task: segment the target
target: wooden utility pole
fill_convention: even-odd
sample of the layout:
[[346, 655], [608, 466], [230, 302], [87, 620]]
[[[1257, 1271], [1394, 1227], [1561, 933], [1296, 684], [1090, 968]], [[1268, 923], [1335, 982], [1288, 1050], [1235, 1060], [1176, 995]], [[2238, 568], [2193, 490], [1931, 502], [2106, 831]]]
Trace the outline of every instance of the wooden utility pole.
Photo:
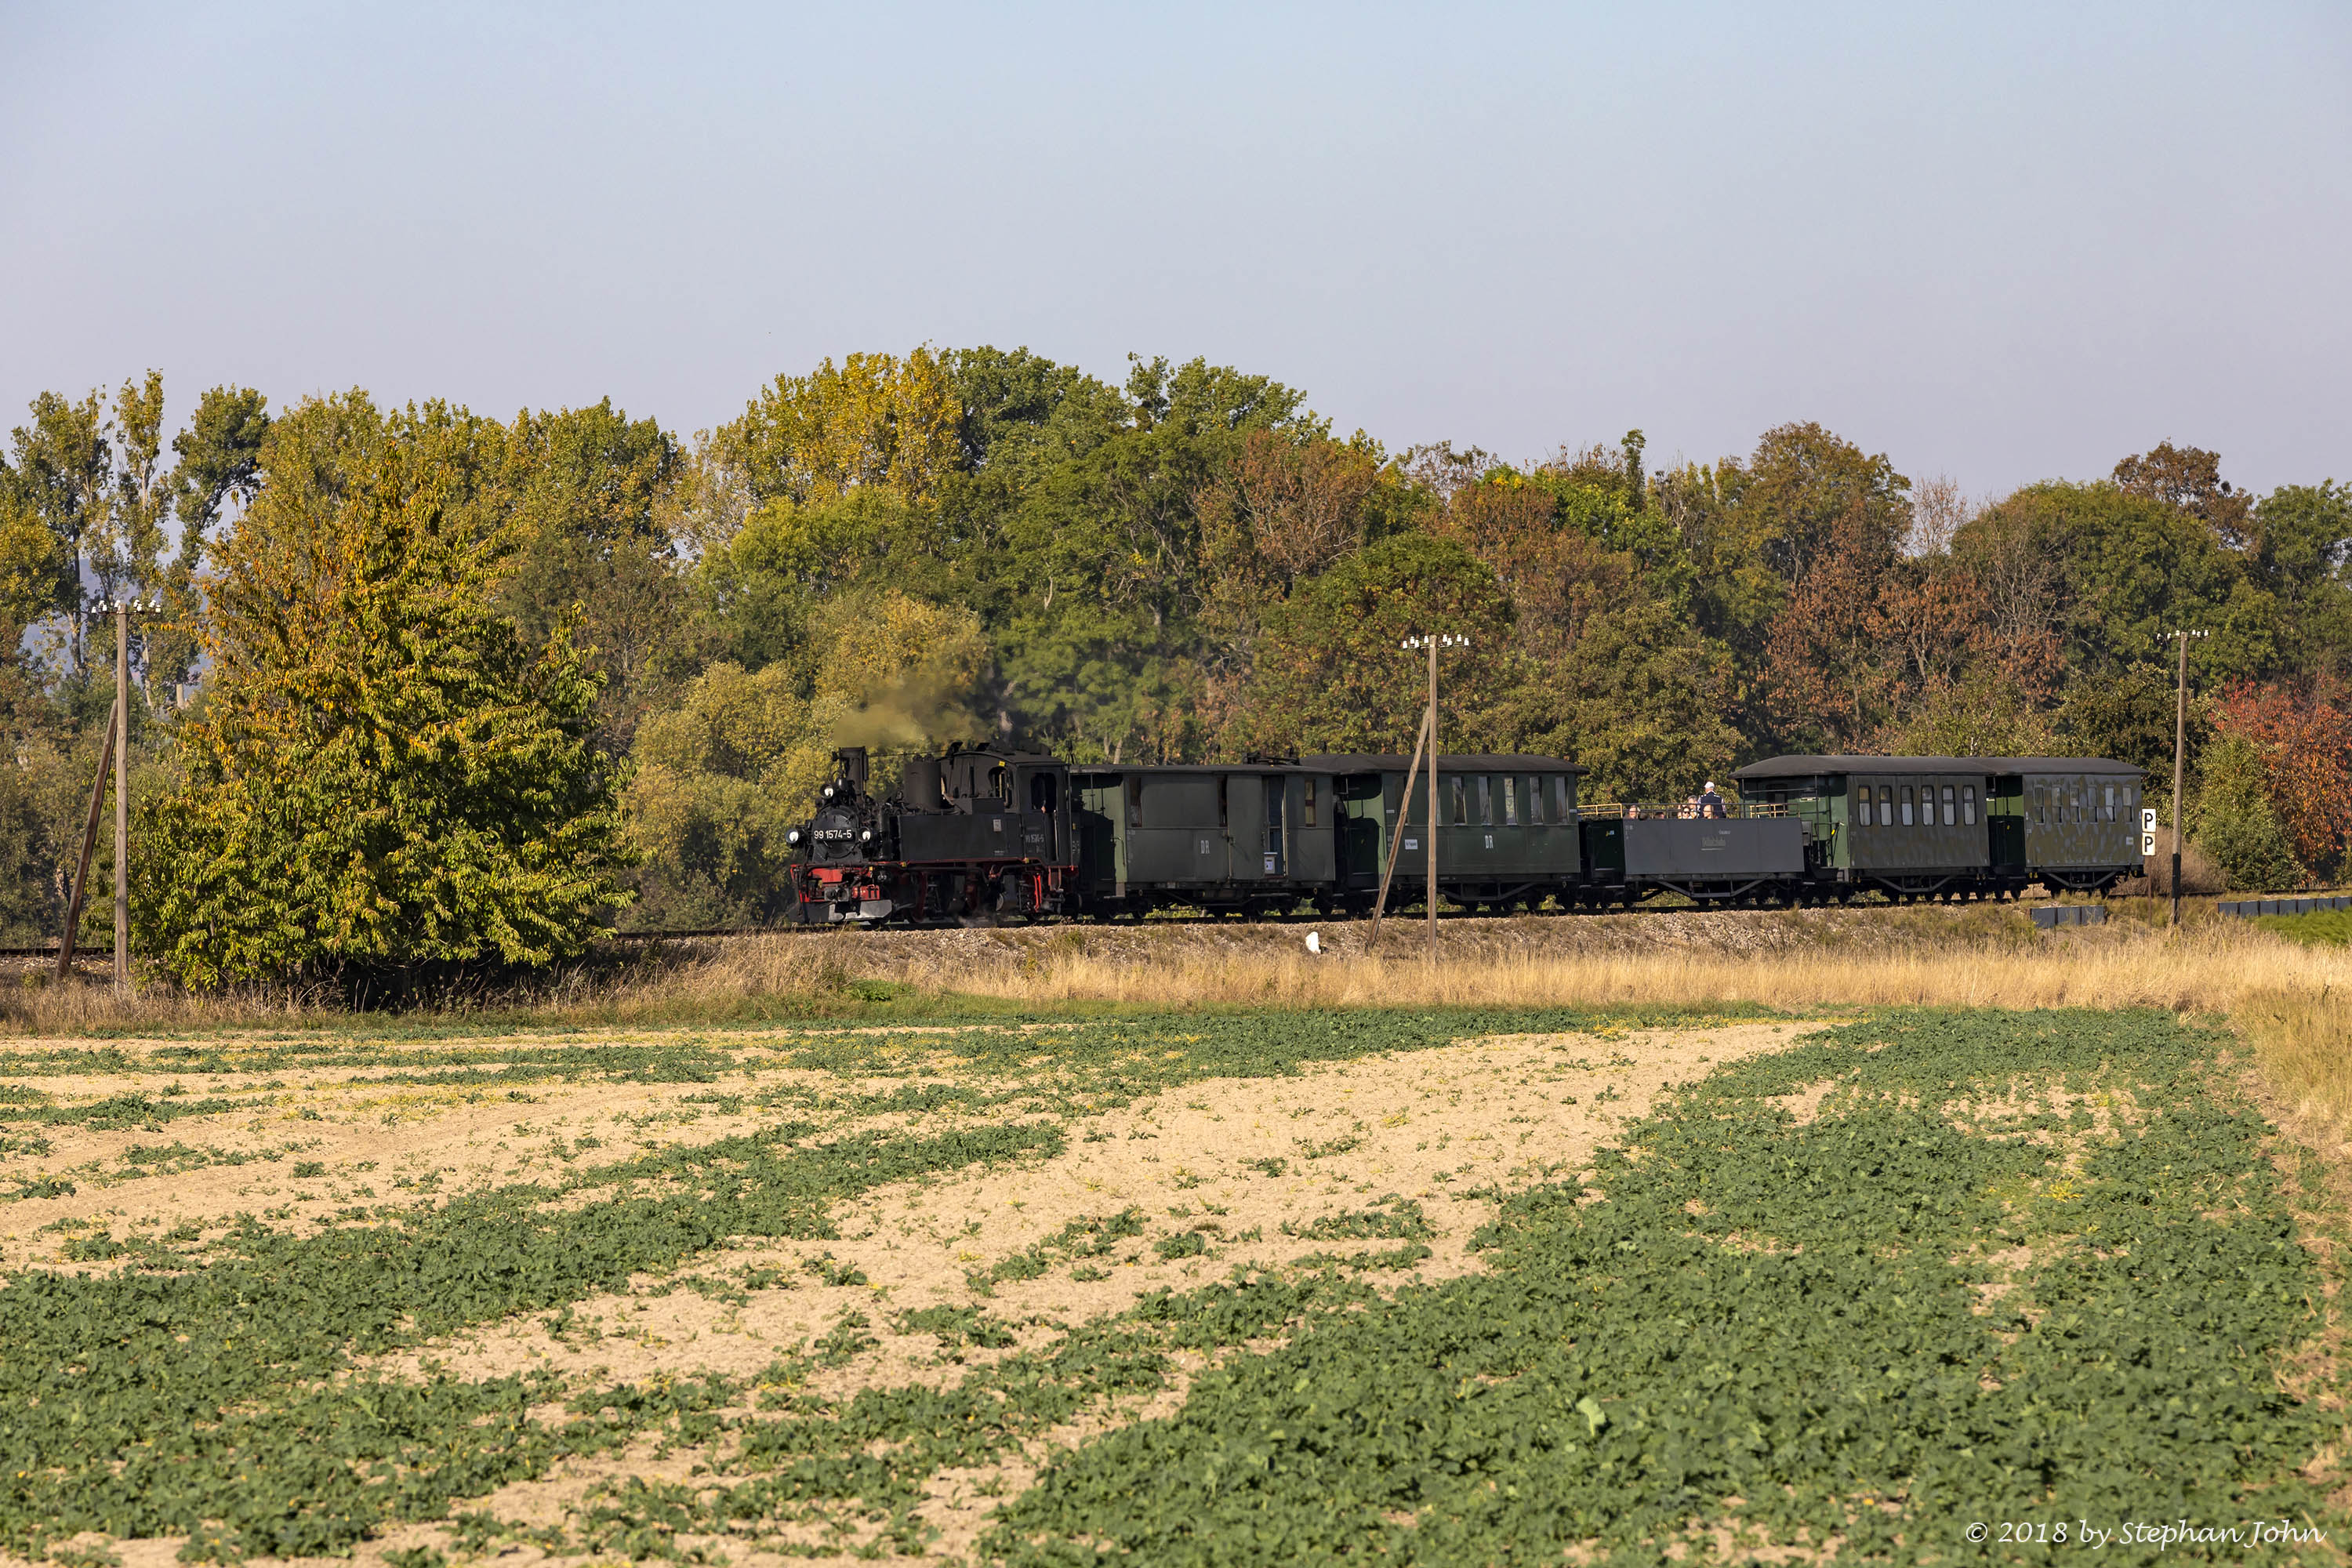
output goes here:
[[2172, 846], [2170, 860], [2170, 926], [2178, 928], [2180, 919], [2182, 859], [2181, 798], [2184, 787], [2186, 662], [2189, 640], [2209, 637], [2210, 632], [2177, 629], [2170, 634], [2179, 644], [2176, 721], [2176, 749], [2171, 807], [2172, 816]]
[[1427, 834], [1427, 908], [1428, 959], [1433, 967], [1436, 962], [1438, 932], [1438, 828], [1439, 819], [1438, 648], [1443, 637], [1432, 637], [1428, 640], [1428, 706], [1429, 726], [1428, 766], [1429, 821]]
[[[1433, 965], [1437, 951], [1438, 889], [1439, 763], [1437, 663], [1439, 647], [1466, 647], [1470, 641], [1465, 635], [1429, 635], [1405, 639], [1402, 646], [1407, 649], [1426, 648], [1428, 655], [1428, 694], [1425, 721], [1428, 757], [1427, 882], [1428, 957]], [[1405, 795], [1409, 801], [1412, 771], [1409, 769]]]
[[130, 988], [129, 956], [129, 822], [127, 784], [129, 689], [128, 674], [130, 605], [118, 597], [114, 605], [117, 653], [114, 731], [110, 737], [114, 760], [115, 823], [114, 833], [114, 935], [113, 976], [116, 991], [127, 994]]
[[95, 771], [76, 875], [70, 889], [68, 912], [60, 941], [56, 973], [60, 981], [69, 973], [78, 943], [79, 923], [88, 890], [89, 875], [121, 718], [118, 703], [117, 711], [110, 715], [107, 731]]
[[1402, 830], [1409, 816], [1411, 795], [1417, 782], [1423, 751], [1428, 742], [1433, 720], [1431, 712], [1425, 709], [1411, 761], [1403, 782], [1397, 822], [1388, 839], [1388, 849], [1368, 945], [1376, 949], [1380, 937], [1386, 902], [1401, 855]]

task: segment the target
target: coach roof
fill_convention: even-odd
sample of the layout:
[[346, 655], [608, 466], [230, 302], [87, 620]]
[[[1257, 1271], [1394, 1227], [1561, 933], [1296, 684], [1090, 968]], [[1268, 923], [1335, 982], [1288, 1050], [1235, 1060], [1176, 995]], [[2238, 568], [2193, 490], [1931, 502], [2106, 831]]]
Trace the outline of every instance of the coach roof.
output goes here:
[[[1531, 754], [1439, 754], [1439, 771], [1573, 773], [1582, 773], [1588, 770], [1562, 758]], [[1406, 753], [1339, 753], [1310, 755], [1302, 759], [1305, 763], [1338, 773], [1402, 772], [1414, 759]], [[1421, 766], [1428, 765], [1424, 755]]]
[[1901, 775], [1906, 774], [1983, 774], [2057, 773], [2139, 775], [2145, 771], [2134, 765], [2105, 759], [2047, 757], [1900, 757], [1859, 755], [1784, 755], [1756, 763], [1734, 771], [1730, 776], [1743, 781], [1835, 774]]

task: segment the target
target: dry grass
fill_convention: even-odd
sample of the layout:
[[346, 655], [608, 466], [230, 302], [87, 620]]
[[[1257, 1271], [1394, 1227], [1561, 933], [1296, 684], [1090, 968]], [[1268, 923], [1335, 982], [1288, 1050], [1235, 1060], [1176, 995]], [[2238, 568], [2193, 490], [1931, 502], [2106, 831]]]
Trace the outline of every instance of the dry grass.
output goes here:
[[2340, 969], [2335, 978], [2315, 988], [2307, 985], [2251, 990], [2235, 1009], [2236, 1021], [2254, 1048], [2257, 1066], [2263, 1077], [2297, 1115], [2346, 1146], [2337, 1152], [2352, 1156], [2352, 994], [2347, 994]]
[[961, 976], [960, 991], [1027, 1001], [1098, 999], [1137, 1003], [1254, 1003], [1284, 1006], [1336, 1006], [1426, 1003], [1508, 1005], [1751, 1002], [1788, 1009], [1834, 1004], [2030, 1007], [2151, 1005], [2198, 1012], [2231, 1010], [2248, 992], [2326, 984], [2352, 975], [2352, 963], [2278, 943], [2215, 934], [2168, 942], [2159, 938], [2050, 952], [1849, 952], [1734, 954], [1685, 952], [1643, 954], [1503, 954], [1467, 963], [1401, 957], [1310, 958], [1303, 954], [1230, 954], [1142, 964], [1081, 954], [1055, 957], [1018, 974]]
[[[499, 1027], [652, 1026], [861, 1012], [865, 980], [887, 981], [916, 993], [896, 1014], [958, 994], [1016, 1006], [1076, 1005], [1307, 1006], [1433, 1004], [1559, 1005], [1749, 1003], [1795, 1010], [1828, 1005], [2141, 1006], [2246, 1016], [2274, 1058], [2282, 1089], [2352, 1109], [2352, 1067], [2343, 1060], [2352, 951], [2303, 945], [2200, 908], [2177, 933], [2158, 925], [2159, 902], [2123, 900], [2107, 926], [2036, 932], [2014, 906], [1917, 906], [1909, 908], [1447, 920], [1432, 963], [1419, 921], [1395, 922], [1376, 952], [1364, 921], [1245, 925], [1234, 922], [798, 934], [634, 946], [530, 983], [452, 989], [401, 1016]], [[325, 1026], [352, 1020], [344, 998], [325, 990], [199, 997], [152, 985], [124, 1000], [99, 982], [53, 984], [31, 971], [15, 986], [0, 984], [0, 1031], [33, 1035]], [[1325, 951], [1306, 951], [1310, 928]]]

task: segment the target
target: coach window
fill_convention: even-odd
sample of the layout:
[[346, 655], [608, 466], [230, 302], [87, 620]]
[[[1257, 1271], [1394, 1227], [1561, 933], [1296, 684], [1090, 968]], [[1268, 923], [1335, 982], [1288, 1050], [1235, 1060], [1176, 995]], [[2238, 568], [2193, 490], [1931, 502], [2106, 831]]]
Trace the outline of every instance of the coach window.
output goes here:
[[1961, 791], [1962, 821], [1965, 826], [1975, 826], [1977, 821], [1977, 806], [1976, 791], [1973, 785], [1963, 785]]
[[1483, 826], [1492, 826], [1494, 822], [1491, 780], [1486, 775], [1478, 775], [1475, 780], [1478, 821]]
[[1870, 788], [1864, 786], [1856, 791], [1858, 826], [1870, 826], [1872, 822], [1872, 797]]
[[1942, 824], [1947, 826], [1955, 826], [1956, 788], [1952, 784], [1941, 785]]
[[1905, 826], [1913, 826], [1915, 821], [1914, 813], [1913, 787], [1907, 785], [1899, 787], [1900, 822]]
[[1223, 828], [1228, 827], [1228, 779], [1221, 774], [1217, 779], [1216, 792], [1218, 827]]
[[2110, 783], [2104, 789], [2105, 798], [2102, 820], [2111, 822], [2116, 819], [2116, 787]]
[[1304, 780], [1304, 788], [1302, 794], [1302, 826], [1314, 827], [1318, 821], [1318, 800], [1319, 790], [1319, 782], [1311, 776]]
[[1554, 776], [1553, 788], [1554, 820], [1565, 824], [1571, 820], [1570, 799], [1570, 780], [1567, 774]]
[[1461, 775], [1454, 775], [1450, 780], [1451, 807], [1452, 821], [1456, 825], [1467, 825], [1465, 782]]
[[1144, 783], [1139, 775], [1129, 775], [1125, 782], [1129, 826], [1138, 828], [1143, 825], [1142, 788]]
[[1543, 781], [1539, 776], [1529, 780], [1527, 794], [1528, 818], [1530, 825], [1542, 825], [1545, 820], [1542, 795]]

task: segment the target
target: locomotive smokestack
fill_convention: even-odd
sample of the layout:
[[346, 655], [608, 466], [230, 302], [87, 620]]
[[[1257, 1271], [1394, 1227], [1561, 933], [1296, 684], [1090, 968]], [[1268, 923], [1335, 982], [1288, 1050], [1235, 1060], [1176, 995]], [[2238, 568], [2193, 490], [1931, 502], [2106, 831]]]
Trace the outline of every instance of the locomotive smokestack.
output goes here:
[[906, 807], [915, 810], [938, 811], [944, 805], [940, 760], [927, 756], [908, 759], [904, 771], [901, 795]]
[[845, 747], [835, 751], [835, 755], [840, 768], [841, 776], [862, 788], [866, 784], [868, 775], [867, 750], [864, 747]]

